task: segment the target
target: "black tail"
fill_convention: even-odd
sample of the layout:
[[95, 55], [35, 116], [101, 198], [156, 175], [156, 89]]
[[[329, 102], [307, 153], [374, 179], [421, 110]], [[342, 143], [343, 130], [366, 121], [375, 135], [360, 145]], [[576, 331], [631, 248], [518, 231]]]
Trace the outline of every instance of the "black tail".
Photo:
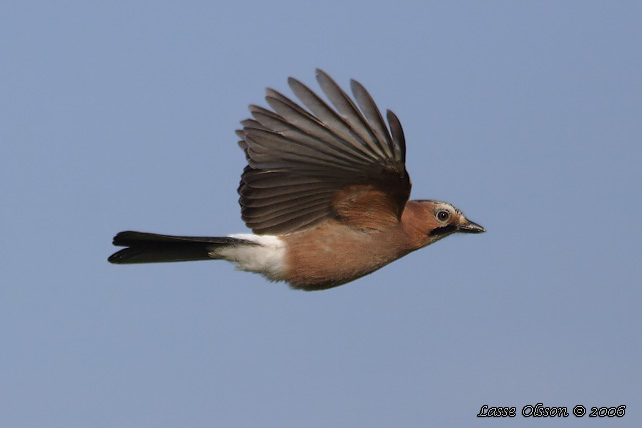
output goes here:
[[151, 263], [160, 262], [171, 262], [205, 260], [215, 259], [213, 252], [216, 247], [236, 245], [257, 245], [254, 243], [246, 240], [228, 237], [197, 237], [175, 236], [129, 231], [117, 233], [113, 240], [113, 245], [129, 247], [115, 253], [108, 258], [109, 262], [117, 264]]

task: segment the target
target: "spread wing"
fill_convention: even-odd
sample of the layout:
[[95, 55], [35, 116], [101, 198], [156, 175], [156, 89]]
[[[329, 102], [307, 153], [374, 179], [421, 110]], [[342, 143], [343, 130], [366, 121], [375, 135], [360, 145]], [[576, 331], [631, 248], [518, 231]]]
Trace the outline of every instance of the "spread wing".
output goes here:
[[355, 102], [323, 71], [317, 70], [316, 77], [323, 91], [334, 107], [330, 106], [306, 86], [294, 78], [288, 79], [289, 86], [307, 110], [276, 91], [267, 88], [266, 100], [271, 110], [252, 105], [250, 109], [253, 118], [242, 121], [243, 129], [236, 132], [241, 139], [239, 145], [245, 152], [248, 164], [242, 175], [239, 190], [243, 221], [257, 234], [287, 234], [308, 228], [327, 218], [335, 218], [357, 227], [378, 229], [397, 223], [410, 194], [411, 184], [405, 168], [405, 142], [400, 122], [392, 111], [387, 111], [388, 127], [371, 97], [362, 85], [352, 79], [351, 87]]

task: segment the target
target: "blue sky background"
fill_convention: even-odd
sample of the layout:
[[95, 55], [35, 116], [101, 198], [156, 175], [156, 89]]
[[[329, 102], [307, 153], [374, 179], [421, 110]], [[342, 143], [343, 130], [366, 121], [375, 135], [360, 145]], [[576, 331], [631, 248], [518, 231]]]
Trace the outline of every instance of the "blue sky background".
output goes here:
[[[0, 213], [0, 424], [4, 427], [405, 427], [495, 425], [496, 421], [475, 418], [482, 404], [518, 407], [512, 427], [534, 422], [518, 415], [524, 405], [542, 402], [550, 406], [628, 406], [622, 426], [642, 426], [642, 241], [642, 25], [642, 5], [638, 2], [510, 2], [308, 2], [275, 0], [270, 2], [4, 1], [0, 7], [0, 192], [3, 204]], [[366, 86], [382, 109], [394, 109], [405, 129], [414, 198], [448, 200], [489, 230], [485, 235], [450, 237], [346, 286], [324, 292], [300, 293], [218, 262], [125, 266], [107, 264], [113, 234], [128, 229], [174, 234], [215, 235], [244, 232], [235, 191], [245, 161], [234, 134], [250, 103], [262, 104], [266, 85], [289, 94], [285, 78], [293, 75], [317, 89], [314, 68], [326, 69], [344, 88], [353, 77]], [[568, 427], [603, 426], [614, 420], [571, 417], [562, 422]]]

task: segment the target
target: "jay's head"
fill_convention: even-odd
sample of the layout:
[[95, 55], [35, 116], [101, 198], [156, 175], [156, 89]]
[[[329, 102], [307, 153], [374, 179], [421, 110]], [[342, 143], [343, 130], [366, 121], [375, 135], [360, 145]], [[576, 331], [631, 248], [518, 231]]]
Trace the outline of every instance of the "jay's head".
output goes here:
[[451, 204], [443, 201], [425, 200], [414, 201], [422, 215], [413, 219], [416, 222], [422, 222], [422, 228], [428, 236], [428, 243], [432, 243], [449, 235], [455, 233], [482, 233], [486, 231], [484, 227], [467, 219], [461, 211]]

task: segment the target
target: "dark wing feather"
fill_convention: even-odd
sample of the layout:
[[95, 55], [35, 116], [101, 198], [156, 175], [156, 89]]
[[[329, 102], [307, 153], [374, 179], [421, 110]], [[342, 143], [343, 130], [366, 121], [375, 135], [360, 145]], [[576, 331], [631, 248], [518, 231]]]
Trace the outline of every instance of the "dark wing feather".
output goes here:
[[[368, 228], [377, 223], [372, 218], [391, 218], [398, 221], [410, 194], [410, 181], [405, 168], [405, 143], [400, 123], [394, 114], [387, 112], [389, 129], [378, 108], [364, 87], [354, 80], [350, 82], [356, 103], [324, 72], [317, 70], [317, 79], [323, 91], [335, 108], [330, 106], [304, 84], [292, 78], [288, 80], [291, 89], [307, 110], [285, 96], [271, 89], [266, 90], [266, 101], [273, 110], [251, 105], [250, 110], [253, 118], [242, 121], [243, 129], [236, 132], [242, 140], [238, 143], [246, 155], [248, 164], [243, 173], [239, 189], [243, 220], [256, 234], [287, 234], [305, 229], [328, 217], [343, 218], [359, 228], [360, 210], [369, 210]], [[372, 205], [385, 211], [373, 216]], [[368, 194], [372, 194], [372, 204], [368, 204]]]

